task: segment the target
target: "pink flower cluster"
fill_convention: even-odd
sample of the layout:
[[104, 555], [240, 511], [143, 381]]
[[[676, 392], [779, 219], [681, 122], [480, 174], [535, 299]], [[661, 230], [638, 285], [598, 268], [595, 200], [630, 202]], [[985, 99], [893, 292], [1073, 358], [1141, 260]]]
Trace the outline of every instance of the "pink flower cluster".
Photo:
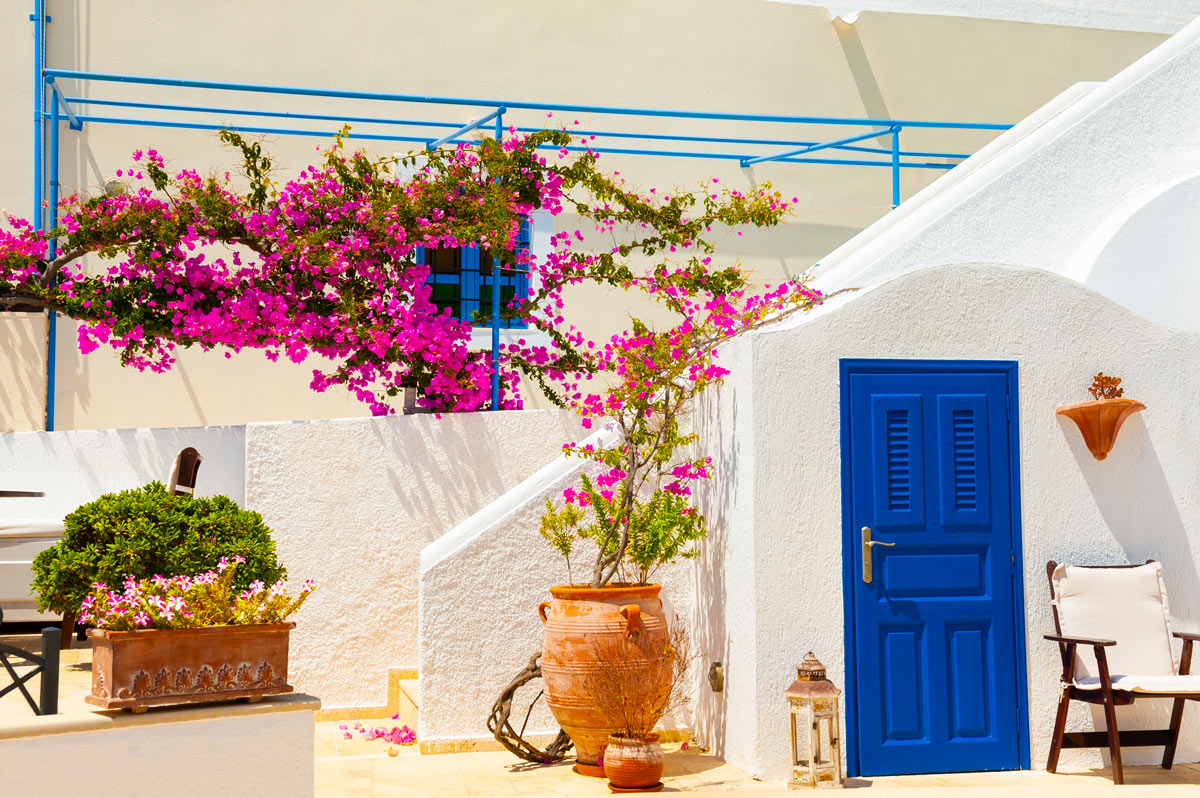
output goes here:
[[[714, 364], [716, 340], [696, 349], [686, 345], [697, 328], [729, 336], [788, 304], [816, 296], [789, 282], [762, 296], [749, 296], [737, 269], [714, 270], [704, 236], [715, 225], [774, 225], [792, 204], [767, 188], [752, 193], [708, 187], [698, 194], [638, 193], [595, 170], [591, 151], [566, 164], [570, 135], [558, 130], [522, 135], [511, 128], [502, 144], [489, 140], [428, 154], [412, 177], [397, 177], [391, 161], [343, 151], [340, 137], [323, 159], [281, 186], [253, 176], [249, 193], [234, 193], [229, 177], [206, 177], [186, 168], [169, 175], [159, 152], [135, 152], [129, 193], [94, 198], [68, 197], [56, 238], [72, 258], [95, 252], [101, 268], [84, 271], [73, 261], [60, 264], [53, 289], [44, 277], [47, 235], [16, 218], [0, 234], [0, 293], [39, 296], [52, 308], [82, 320], [78, 344], [84, 353], [105, 345], [120, 352], [124, 365], [161, 372], [171, 367], [175, 346], [224, 349], [226, 356], [250, 348], [300, 363], [314, 353], [334, 363], [329, 371], [314, 370], [310, 387], [319, 392], [341, 384], [378, 414], [393, 412], [392, 401], [407, 384], [421, 387], [421, 404], [441, 411], [479, 410], [489, 403], [491, 367], [489, 353], [470, 350], [471, 321], [455, 320], [432, 300], [428, 266], [420, 262], [418, 248], [482, 247], [508, 268], [531, 273], [531, 290], [504, 308], [552, 335], [553, 346], [535, 346], [519, 340], [501, 350], [502, 408], [520, 408], [515, 385], [521, 372], [538, 376], [586, 419], [609, 415], [637, 396], [583, 389], [600, 372], [631, 379], [630, 363], [674, 355], [686, 358], [682, 377], [708, 383], [726, 373]], [[660, 352], [664, 333], [628, 332], [598, 345], [564, 317], [564, 290], [586, 281], [645, 293], [681, 318]], [[550, 252], [537, 259], [515, 247], [521, 219], [537, 207], [556, 215], [569, 207], [603, 234], [633, 227], [643, 240], [601, 252], [585, 248], [582, 230], [554, 234]], [[685, 259], [664, 261], [646, 274], [634, 273], [622, 260], [638, 251]], [[265, 171], [268, 164], [236, 134], [221, 134]], [[557, 162], [538, 153], [557, 148]]]
[[[406, 725], [398, 727], [371, 727], [365, 726], [361, 723], [354, 723], [353, 731], [359, 733], [362, 738], [369, 741], [374, 740], [380, 740], [386, 743], [404, 746], [416, 744], [416, 733]], [[353, 739], [354, 735], [346, 724], [340, 724], [338, 728], [343, 732], [343, 739], [348, 740]], [[393, 715], [392, 720], [398, 719], [400, 715]]]
[[146, 628], [163, 629], [220, 625], [280, 622], [297, 610], [316, 585], [307, 579], [298, 597], [289, 597], [281, 582], [267, 589], [258, 581], [236, 598], [232, 596], [236, 567], [246, 559], [236, 555], [232, 560], [222, 557], [216, 569], [193, 576], [179, 575], [167, 577], [158, 574], [142, 581], [127, 575], [121, 593], [100, 582], [92, 583], [92, 591], [81, 603], [80, 622], [103, 629], [126, 631]]

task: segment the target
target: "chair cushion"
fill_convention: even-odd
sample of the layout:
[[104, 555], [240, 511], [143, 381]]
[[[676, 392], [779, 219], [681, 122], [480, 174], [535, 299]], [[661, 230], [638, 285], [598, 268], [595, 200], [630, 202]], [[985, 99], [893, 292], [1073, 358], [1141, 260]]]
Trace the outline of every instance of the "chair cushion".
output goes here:
[[[1139, 693], [1189, 693], [1200, 694], [1200, 675], [1141, 676], [1120, 674], [1111, 674], [1113, 689]], [[1081, 689], [1100, 689], [1100, 677], [1086, 677], [1075, 681], [1075, 685]]]
[[[1140, 566], [1125, 568], [1093, 568], [1058, 564], [1052, 575], [1057, 611], [1062, 634], [1068, 636], [1116, 640], [1116, 645], [1105, 649], [1110, 674], [1115, 681], [1118, 674], [1145, 676], [1174, 676], [1176, 672], [1172, 651], [1167, 600], [1160, 563], [1149, 563]], [[1075, 678], [1080, 681], [1100, 676], [1092, 646], [1076, 646]]]

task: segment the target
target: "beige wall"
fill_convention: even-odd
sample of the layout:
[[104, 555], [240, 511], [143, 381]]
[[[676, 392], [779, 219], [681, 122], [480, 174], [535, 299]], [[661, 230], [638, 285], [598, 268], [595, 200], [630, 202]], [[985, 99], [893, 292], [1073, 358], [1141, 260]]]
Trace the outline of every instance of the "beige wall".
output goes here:
[[[1015, 122], [1077, 80], [1104, 80], [1165, 38], [1161, 35], [922, 15], [863, 13], [854, 26], [833, 22], [824, 8], [741, 0], [480, 5], [462, 0], [395, 6], [357, 0], [333, 6], [311, 2], [105, 3], [50, 0], [50, 65], [96, 71], [440, 95], [761, 113]], [[101, 351], [83, 358], [75, 349], [73, 323], [65, 322], [58, 335], [57, 427], [76, 428], [207, 424], [362, 415], [363, 407], [338, 390], [319, 396], [308, 390], [311, 365], [269, 364], [260, 356], [182, 353], [173, 374], [143, 375], [120, 368], [113, 355]], [[602, 162], [640, 186], [685, 187], [715, 176], [738, 188], [769, 179], [802, 202], [790, 225], [725, 241], [724, 256], [739, 258], [766, 282], [799, 273], [890, 209], [890, 172], [880, 168], [767, 164], [743, 171], [734, 162], [606, 156]], [[62, 138], [63, 190], [93, 190], [139, 147], [157, 147], [174, 167], [226, 168], [236, 165], [210, 133], [91, 124]], [[0, 207], [25, 216], [31, 209], [32, 30], [23, 23], [5, 27], [0, 58], [0, 139], [13, 144], [0, 152]], [[44, 323], [35, 319], [0, 326], [1, 429], [39, 429], [42, 417]], [[428, 109], [335, 101], [94, 84], [80, 88], [63, 83], [71, 94], [360, 115], [415, 115], [464, 122], [476, 113], [465, 108]], [[622, 325], [631, 309], [626, 295], [581, 291], [570, 297], [569, 311], [587, 331], [598, 335]], [[991, 134], [914, 131], [903, 135], [905, 148], [974, 151]], [[308, 164], [320, 139], [267, 137], [283, 177]], [[734, 131], [731, 124], [617, 119], [618, 129], [715, 134]], [[794, 126], [789, 132], [750, 125], [738, 133], [827, 139], [847, 135], [847, 129]], [[907, 197], [942, 173], [923, 170], [904, 173], [903, 192]], [[543, 124], [544, 113], [508, 114], [511, 124]], [[579, 118], [583, 126], [614, 126], [614, 120]], [[564, 215], [557, 220], [560, 230], [578, 221]]]

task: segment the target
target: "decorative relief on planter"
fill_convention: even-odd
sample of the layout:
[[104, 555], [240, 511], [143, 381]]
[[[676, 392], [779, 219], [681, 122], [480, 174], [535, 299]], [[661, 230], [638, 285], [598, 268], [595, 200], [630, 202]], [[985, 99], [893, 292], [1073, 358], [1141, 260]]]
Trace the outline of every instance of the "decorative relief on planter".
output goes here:
[[193, 669], [185, 667], [179, 668], [172, 677], [167, 668], [161, 668], [151, 681], [149, 674], [143, 670], [137, 671], [129, 688], [122, 688], [118, 693], [119, 698], [133, 698], [216, 692], [285, 686], [285, 679], [276, 677], [271, 663], [265, 661], [259, 664], [255, 677], [250, 676], [256, 670], [245, 662], [238, 667], [236, 679], [231, 676], [233, 671], [229, 664], [222, 664], [218, 671], [206, 664], [195, 671], [196, 677], [192, 678]]
[[[93, 644], [93, 684], [87, 702], [106, 708], [119, 708], [226, 700], [290, 692], [294, 690], [287, 682], [288, 638], [294, 623], [123, 632], [88, 630]], [[114, 687], [116, 696], [109, 695]]]

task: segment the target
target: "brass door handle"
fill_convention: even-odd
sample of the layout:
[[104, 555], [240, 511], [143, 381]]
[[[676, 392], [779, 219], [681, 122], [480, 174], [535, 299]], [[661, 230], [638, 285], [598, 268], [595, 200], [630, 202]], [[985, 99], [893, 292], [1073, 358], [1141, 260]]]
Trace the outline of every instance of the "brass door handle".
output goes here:
[[888, 546], [888, 548], [897, 544], [871, 540], [872, 529], [868, 526], [864, 526], [861, 531], [862, 537], [863, 583], [871, 583], [873, 577], [872, 560], [872, 547], [876, 545]]

